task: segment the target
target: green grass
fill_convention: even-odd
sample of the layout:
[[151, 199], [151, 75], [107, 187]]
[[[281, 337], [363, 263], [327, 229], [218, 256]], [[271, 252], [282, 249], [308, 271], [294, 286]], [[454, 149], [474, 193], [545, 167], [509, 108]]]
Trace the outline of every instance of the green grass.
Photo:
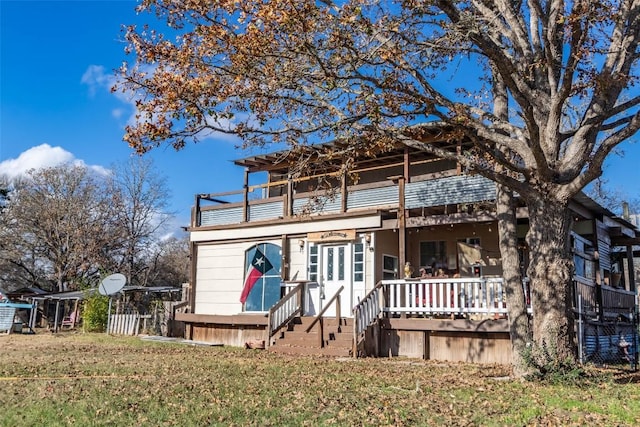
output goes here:
[[447, 363], [402, 359], [338, 359], [278, 356], [265, 351], [215, 347], [200, 347], [144, 341], [137, 338], [122, 338], [99, 334], [68, 333], [52, 334], [0, 336], [0, 426], [100, 426], [161, 425], [199, 426], [212, 425], [299, 426], [334, 425], [339, 426], [528, 425], [602, 425], [607, 426], [640, 425], [640, 375], [627, 372], [597, 373], [581, 383], [549, 384], [499, 379], [509, 374], [506, 367]]

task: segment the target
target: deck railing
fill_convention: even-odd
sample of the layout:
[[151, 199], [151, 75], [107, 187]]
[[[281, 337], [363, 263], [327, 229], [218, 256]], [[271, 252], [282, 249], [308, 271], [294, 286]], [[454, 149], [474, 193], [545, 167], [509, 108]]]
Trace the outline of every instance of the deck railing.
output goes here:
[[302, 310], [304, 306], [304, 296], [306, 289], [306, 283], [300, 283], [292, 289], [272, 307], [269, 309], [268, 316], [267, 346], [268, 346], [271, 338], [281, 328], [297, 315], [302, 314]]
[[378, 319], [379, 319], [382, 312], [382, 308], [380, 303], [382, 287], [380, 281], [353, 309], [354, 320], [353, 333], [353, 345], [352, 354], [357, 356], [357, 348], [361, 341], [364, 340], [364, 332]]
[[[386, 280], [381, 282], [381, 300], [379, 304], [383, 312], [389, 314], [464, 315], [476, 314], [488, 317], [507, 314], [506, 295], [503, 278], [434, 278], [430, 279], [416, 279]], [[636, 292], [606, 286], [598, 286], [593, 281], [576, 276], [574, 282], [577, 308], [578, 296], [582, 299], [581, 305], [585, 312], [594, 316], [614, 317], [618, 314], [626, 314], [636, 306]], [[369, 306], [365, 307], [363, 303], [370, 304], [370, 301], [363, 301], [353, 310], [356, 318], [365, 310], [372, 310]], [[527, 297], [528, 310], [531, 314], [530, 300]]]
[[382, 287], [381, 283], [378, 283], [353, 309], [354, 319], [354, 335], [357, 336], [364, 332], [376, 319], [378, 319], [382, 311], [380, 294]]
[[389, 314], [439, 314], [446, 315], [469, 314], [502, 315], [507, 313], [504, 288], [504, 280], [500, 278], [437, 278], [429, 279], [391, 280], [382, 281], [384, 300], [382, 310]]
[[336, 321], [340, 323], [341, 305], [341, 294], [344, 289], [344, 286], [341, 286], [333, 296], [327, 301], [325, 306], [316, 316], [306, 329], [305, 332], [308, 333], [312, 330], [315, 325], [318, 324], [319, 328], [317, 336], [318, 336], [318, 342], [319, 348], [324, 347], [324, 315], [332, 305], [335, 305], [336, 315]]
[[[332, 197], [314, 192], [299, 192], [286, 196], [286, 188], [297, 180], [289, 182], [287, 180], [251, 186], [246, 189], [221, 193], [196, 195], [194, 226], [217, 226], [244, 222], [274, 220], [282, 217], [285, 211], [287, 216], [303, 213], [312, 207], [317, 212], [338, 214], [342, 212], [370, 208], [380, 208], [397, 207], [399, 203], [399, 193], [396, 185], [387, 180], [375, 183], [349, 185], [347, 189], [348, 197], [343, 199], [343, 195], [337, 188]], [[416, 179], [406, 184], [404, 206], [409, 209], [449, 204], [477, 202], [495, 199], [495, 184], [489, 180], [480, 176], [458, 175], [451, 171], [447, 174], [432, 179]], [[279, 186], [283, 188], [283, 195], [279, 196], [268, 195], [270, 190]], [[451, 188], [464, 188], [465, 191], [452, 191]], [[313, 203], [319, 199], [323, 203]], [[250, 200], [249, 195], [255, 196]], [[262, 190], [263, 196], [259, 197]], [[207, 206], [202, 205], [207, 201]]]
[[602, 296], [603, 316], [611, 318], [616, 317], [619, 315], [627, 315], [635, 308], [636, 302], [636, 295], [634, 291], [630, 291], [623, 289], [606, 286], [602, 285], [601, 290]]

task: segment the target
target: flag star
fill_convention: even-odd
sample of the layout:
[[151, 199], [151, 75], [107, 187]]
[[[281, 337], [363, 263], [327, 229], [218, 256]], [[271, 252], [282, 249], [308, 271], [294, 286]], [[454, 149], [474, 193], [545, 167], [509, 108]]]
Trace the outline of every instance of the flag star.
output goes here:
[[263, 265], [261, 264], [264, 264], [265, 260], [264, 262], [264, 257], [260, 257], [255, 260], [255, 265], [259, 267]]

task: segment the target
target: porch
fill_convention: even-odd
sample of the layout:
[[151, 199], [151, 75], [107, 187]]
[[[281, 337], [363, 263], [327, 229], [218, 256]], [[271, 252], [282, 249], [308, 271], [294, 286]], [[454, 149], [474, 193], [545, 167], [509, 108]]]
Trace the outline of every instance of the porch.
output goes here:
[[[384, 280], [378, 283], [353, 309], [351, 355], [356, 356], [391, 357], [400, 356], [439, 360], [485, 363], [511, 363], [511, 347], [503, 278], [440, 278], [425, 279]], [[635, 293], [618, 288], [599, 286], [578, 277], [575, 283], [575, 311], [586, 324], [607, 322], [613, 313], [623, 317], [635, 312]], [[308, 283], [299, 283], [269, 311], [266, 332], [266, 345], [278, 345], [278, 337], [284, 338], [283, 330], [293, 332], [303, 316]], [[327, 308], [335, 306], [318, 314], [315, 329], [307, 328], [306, 333], [312, 332], [317, 352], [327, 354], [327, 347], [332, 346], [330, 328], [323, 329], [322, 317], [335, 316], [337, 324], [341, 324], [340, 299], [342, 289], [332, 296]], [[528, 289], [525, 281], [523, 291], [528, 296]], [[295, 335], [300, 340], [300, 330]], [[533, 311], [529, 304], [528, 311]]]

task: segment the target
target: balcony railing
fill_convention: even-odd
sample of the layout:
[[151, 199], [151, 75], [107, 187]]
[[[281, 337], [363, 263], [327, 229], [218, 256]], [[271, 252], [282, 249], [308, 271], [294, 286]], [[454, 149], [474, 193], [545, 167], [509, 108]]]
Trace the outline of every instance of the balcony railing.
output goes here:
[[[196, 196], [196, 205], [195, 226], [217, 226], [245, 222], [270, 220], [298, 214], [313, 206], [313, 212], [334, 213], [370, 208], [398, 207], [399, 203], [398, 187], [387, 180], [372, 184], [347, 186], [346, 195], [338, 191], [331, 198], [313, 193], [303, 193], [279, 196], [260, 197], [259, 191], [268, 192], [270, 184], [252, 186], [242, 190]], [[495, 199], [495, 184], [485, 178], [478, 176], [453, 175], [434, 179], [414, 181], [406, 184], [404, 205], [406, 209], [437, 206], [460, 203], [471, 203]], [[203, 201], [208, 201], [214, 205], [203, 206]]]

